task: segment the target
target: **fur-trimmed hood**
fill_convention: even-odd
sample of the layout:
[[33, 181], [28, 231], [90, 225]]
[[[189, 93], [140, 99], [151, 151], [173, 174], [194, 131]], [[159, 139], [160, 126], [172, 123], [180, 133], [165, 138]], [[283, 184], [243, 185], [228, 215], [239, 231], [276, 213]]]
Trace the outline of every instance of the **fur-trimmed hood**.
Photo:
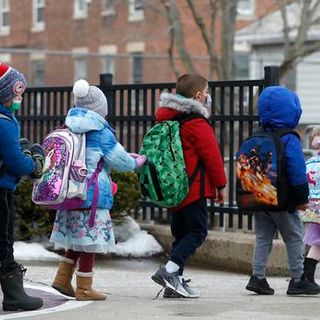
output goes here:
[[207, 108], [201, 103], [191, 98], [185, 98], [181, 96], [165, 92], [160, 95], [160, 99], [158, 111], [160, 111], [162, 108], [171, 109], [177, 113], [185, 113], [189, 114], [193, 113], [198, 114], [206, 118], [209, 118], [209, 112]]

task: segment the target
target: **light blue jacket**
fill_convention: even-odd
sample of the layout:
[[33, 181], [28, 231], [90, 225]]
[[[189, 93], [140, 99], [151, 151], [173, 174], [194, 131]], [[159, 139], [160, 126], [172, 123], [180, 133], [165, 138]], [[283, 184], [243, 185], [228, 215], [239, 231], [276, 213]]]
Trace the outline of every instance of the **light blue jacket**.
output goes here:
[[[98, 208], [111, 209], [113, 202], [113, 198], [111, 190], [111, 183], [110, 170], [113, 169], [120, 171], [131, 171], [135, 169], [136, 163], [134, 159], [128, 154], [120, 143], [116, 139], [113, 128], [111, 128], [107, 121], [97, 113], [85, 108], [75, 107], [69, 110], [66, 119], [66, 124], [68, 128], [75, 133], [86, 133], [86, 163], [89, 173], [88, 178], [89, 180], [95, 170], [100, 159], [103, 158], [104, 162], [104, 166], [103, 169], [99, 175], [99, 191]], [[87, 199], [82, 207], [87, 208], [91, 207], [94, 191], [93, 186], [88, 191]]]

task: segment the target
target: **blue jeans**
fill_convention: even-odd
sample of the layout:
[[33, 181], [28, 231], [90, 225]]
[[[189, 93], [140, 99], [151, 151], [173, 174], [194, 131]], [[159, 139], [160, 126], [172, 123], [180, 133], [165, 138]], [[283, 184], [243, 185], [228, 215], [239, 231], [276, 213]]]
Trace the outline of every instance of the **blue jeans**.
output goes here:
[[289, 268], [291, 278], [296, 279], [300, 279], [303, 273], [303, 262], [304, 260], [303, 255], [304, 251], [303, 234], [304, 233], [302, 221], [297, 211], [290, 213], [285, 211], [283, 212], [259, 212], [255, 214], [255, 220], [256, 240], [253, 258], [253, 275], [260, 277], [265, 277], [266, 268], [269, 254], [272, 248], [273, 239], [277, 229], [278, 229], [285, 243], [287, 251]]
[[197, 201], [190, 204], [178, 211], [173, 212], [171, 215], [171, 231], [174, 238], [171, 251], [170, 260], [179, 265], [180, 267], [179, 274], [182, 275], [185, 263], [188, 258], [195, 253], [196, 249], [201, 246], [207, 236], [208, 230], [208, 217], [206, 208], [202, 206], [200, 201]]

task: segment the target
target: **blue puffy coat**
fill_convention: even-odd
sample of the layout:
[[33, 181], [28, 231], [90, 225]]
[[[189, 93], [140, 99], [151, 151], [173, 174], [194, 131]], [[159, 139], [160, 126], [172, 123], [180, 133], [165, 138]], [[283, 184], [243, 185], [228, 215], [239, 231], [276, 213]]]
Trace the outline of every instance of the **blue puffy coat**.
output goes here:
[[[134, 169], [136, 165], [135, 160], [131, 157], [130, 157], [121, 144], [117, 142], [114, 134], [114, 130], [110, 127], [107, 121], [97, 113], [85, 108], [75, 107], [69, 110], [66, 119], [66, 125], [75, 133], [86, 133], [86, 163], [89, 173], [88, 178], [89, 180], [95, 170], [100, 159], [104, 158], [104, 167], [102, 171], [99, 175], [99, 191], [98, 208], [111, 209], [113, 202], [113, 198], [111, 190], [111, 185], [110, 170], [115, 169], [119, 171], [130, 171]], [[93, 186], [88, 191], [87, 199], [82, 207], [87, 208], [91, 207], [93, 196]]]
[[15, 190], [18, 182], [21, 176], [28, 175], [34, 171], [35, 165], [33, 160], [22, 152], [19, 141], [20, 137], [20, 126], [17, 120], [14, 116], [11, 110], [0, 104], [0, 113], [5, 116], [9, 118], [9, 119], [2, 117], [0, 119], [0, 159], [2, 163], [4, 171], [0, 176], [0, 188], [6, 188], [11, 190]]
[[[287, 127], [293, 129], [297, 126], [302, 113], [300, 102], [298, 96], [293, 92], [284, 87], [278, 86], [272, 86], [264, 89], [259, 98], [258, 103], [259, 114], [260, 120], [260, 124], [264, 126], [268, 129], [268, 127], [275, 128]], [[304, 204], [308, 202], [308, 198], [309, 192], [306, 174], [306, 170], [303, 152], [300, 140], [295, 134], [288, 134], [281, 137], [284, 144], [287, 173], [294, 206], [295, 205]]]

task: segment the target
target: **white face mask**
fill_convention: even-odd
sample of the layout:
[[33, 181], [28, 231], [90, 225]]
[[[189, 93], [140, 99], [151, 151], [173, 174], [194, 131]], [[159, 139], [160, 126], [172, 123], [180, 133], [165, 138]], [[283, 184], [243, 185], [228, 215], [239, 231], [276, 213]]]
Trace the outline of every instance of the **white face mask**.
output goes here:
[[210, 94], [209, 93], [206, 97], [206, 102], [205, 100], [204, 106], [208, 109], [210, 109], [212, 104], [212, 99]]

